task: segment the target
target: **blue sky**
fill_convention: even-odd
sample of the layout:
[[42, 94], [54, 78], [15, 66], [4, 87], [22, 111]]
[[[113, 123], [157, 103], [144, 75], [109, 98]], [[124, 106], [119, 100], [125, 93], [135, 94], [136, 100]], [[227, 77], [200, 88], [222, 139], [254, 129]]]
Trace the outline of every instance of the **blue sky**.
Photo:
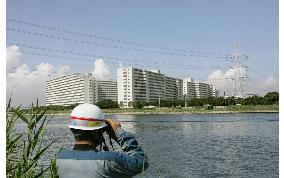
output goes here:
[[[132, 64], [137, 67], [150, 69], [159, 67], [162, 73], [172, 76], [183, 78], [190, 76], [196, 79], [206, 80], [210, 74], [219, 68], [225, 73], [230, 64], [226, 59], [215, 57], [231, 54], [235, 42], [239, 42], [241, 51], [250, 57], [246, 63], [249, 68], [248, 73], [249, 83], [259, 83], [271, 75], [278, 80], [278, 0], [209, 0], [167, 1], [163, 0], [125, 1], [75, 1], [67, 0], [59, 1], [51, 0], [47, 1], [31, 0], [9, 0], [7, 4], [7, 19], [17, 20], [64, 29], [76, 32], [85, 33], [105, 37], [105, 39], [93, 38], [45, 29], [8, 21], [7, 28], [47, 34], [57, 36], [88, 41], [105, 45], [104, 47], [48, 38], [7, 30], [7, 42], [17, 43], [44, 48], [50, 48], [65, 51], [93, 54], [113, 57], [108, 64], [113, 77], [115, 80], [117, 64], [113, 64], [119, 61], [125, 66]], [[68, 64], [71, 72], [90, 72], [94, 69], [93, 62], [62, 60], [33, 55], [23, 54], [22, 61], [32, 69], [41, 62], [46, 62], [56, 66]], [[109, 40], [111, 39], [122, 40], [142, 44], [151, 45], [151, 48]], [[70, 55], [53, 52], [52, 54], [63, 56], [82, 58], [87, 58], [79, 55]], [[175, 67], [184, 64], [188, 65], [199, 66], [198, 69]], [[41, 52], [45, 51], [20, 47], [20, 51]], [[114, 48], [114, 46], [130, 48], [132, 50]], [[157, 51], [163, 54], [152, 53], [148, 51]], [[121, 58], [131, 59], [135, 61], [126, 61]], [[165, 65], [161, 63], [166, 63], [174, 65]], [[167, 51], [161, 47], [169, 48]], [[184, 53], [186, 56], [179, 55]], [[105, 47], [107, 45], [112, 47]]]

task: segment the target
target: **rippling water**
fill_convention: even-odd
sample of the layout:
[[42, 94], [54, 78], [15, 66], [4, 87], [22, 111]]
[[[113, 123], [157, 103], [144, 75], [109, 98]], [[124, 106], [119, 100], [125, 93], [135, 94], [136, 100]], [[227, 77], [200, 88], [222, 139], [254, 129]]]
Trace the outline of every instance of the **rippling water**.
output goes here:
[[[143, 175], [146, 177], [244, 177], [278, 177], [279, 161], [278, 163], [279, 154], [278, 143], [279, 139], [278, 132], [279, 117], [278, 113], [259, 114], [220, 114], [172, 115], [107, 115], [121, 121], [122, 127], [129, 131], [134, 132], [149, 158], [150, 166]], [[47, 130], [49, 140], [59, 137], [59, 141], [53, 145], [49, 154], [54, 154], [61, 146], [68, 147], [72, 146], [74, 142], [72, 134], [67, 127], [68, 119], [61, 117], [55, 117], [51, 121]]]

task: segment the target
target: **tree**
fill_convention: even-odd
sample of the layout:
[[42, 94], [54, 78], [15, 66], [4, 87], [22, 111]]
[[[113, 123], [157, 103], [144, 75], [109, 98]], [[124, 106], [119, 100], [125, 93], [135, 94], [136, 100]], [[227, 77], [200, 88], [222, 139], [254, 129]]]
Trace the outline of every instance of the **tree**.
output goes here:
[[242, 100], [241, 104], [244, 105], [262, 105], [263, 103], [263, 97], [256, 95], [248, 97], [243, 100]]
[[143, 101], [139, 100], [137, 100], [133, 102], [133, 108], [138, 109], [139, 108], [143, 108], [144, 106], [144, 105]]
[[225, 100], [226, 104], [227, 105], [236, 105], [237, 103], [236, 99], [233, 97], [229, 97], [225, 99], [226, 101]]
[[121, 108], [124, 106], [123, 102], [121, 100], [118, 106]]
[[279, 93], [277, 92], [269, 92], [264, 96], [263, 101], [263, 103], [267, 105], [277, 104], [279, 101]]
[[107, 99], [99, 101], [95, 104], [100, 108], [102, 109], [113, 108], [118, 108], [118, 103], [117, 102], [110, 99]]

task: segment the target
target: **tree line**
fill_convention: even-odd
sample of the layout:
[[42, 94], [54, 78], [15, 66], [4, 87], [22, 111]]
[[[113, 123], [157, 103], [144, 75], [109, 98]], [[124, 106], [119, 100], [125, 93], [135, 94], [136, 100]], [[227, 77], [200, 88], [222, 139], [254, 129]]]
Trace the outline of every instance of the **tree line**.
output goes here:
[[175, 99], [164, 99], [158, 100], [150, 101], [150, 102], [138, 100], [131, 103], [131, 105], [135, 108], [141, 108], [149, 106], [162, 107], [185, 107], [186, 104], [188, 108], [189, 107], [202, 106], [208, 105], [215, 106], [226, 106], [239, 104], [244, 105], [268, 105], [279, 104], [279, 93], [277, 92], [268, 92], [265, 96], [261, 96], [255, 95], [244, 98], [226, 97], [228, 98], [222, 97], [217, 97], [199, 98], [195, 98], [187, 100]]
[[[244, 105], [271, 105], [279, 103], [279, 92], [268, 92], [265, 96], [261, 96], [255, 95], [244, 98], [226, 97], [228, 98], [222, 97], [217, 97], [199, 98], [195, 98], [187, 100], [179, 99], [162, 99], [159, 101], [158, 99], [151, 101], [138, 100], [130, 102], [130, 106], [134, 108], [153, 107], [192, 107], [209, 105], [214, 106], [226, 106], [239, 104]], [[110, 99], [105, 100], [97, 101], [96, 105], [102, 109], [114, 108], [118, 108], [122, 106], [122, 103], [118, 104], [117, 102]], [[33, 108], [38, 109], [44, 109], [58, 111], [71, 110], [75, 108], [78, 104], [73, 104], [69, 106], [52, 105], [48, 106], [39, 106]]]

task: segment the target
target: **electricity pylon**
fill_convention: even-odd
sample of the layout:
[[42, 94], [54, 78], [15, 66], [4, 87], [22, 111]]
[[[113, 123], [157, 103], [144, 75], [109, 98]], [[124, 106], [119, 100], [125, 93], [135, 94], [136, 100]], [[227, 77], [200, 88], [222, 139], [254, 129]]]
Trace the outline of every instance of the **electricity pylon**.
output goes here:
[[243, 97], [243, 93], [244, 89], [243, 89], [245, 81], [248, 79], [247, 75], [246, 75], [248, 68], [245, 64], [245, 61], [248, 60], [248, 57], [240, 52], [240, 47], [238, 43], [237, 42], [234, 46], [234, 49], [232, 55], [228, 56], [228, 59], [231, 63], [230, 70], [229, 68], [230, 74], [230, 78], [233, 82], [233, 96], [236, 97]]

